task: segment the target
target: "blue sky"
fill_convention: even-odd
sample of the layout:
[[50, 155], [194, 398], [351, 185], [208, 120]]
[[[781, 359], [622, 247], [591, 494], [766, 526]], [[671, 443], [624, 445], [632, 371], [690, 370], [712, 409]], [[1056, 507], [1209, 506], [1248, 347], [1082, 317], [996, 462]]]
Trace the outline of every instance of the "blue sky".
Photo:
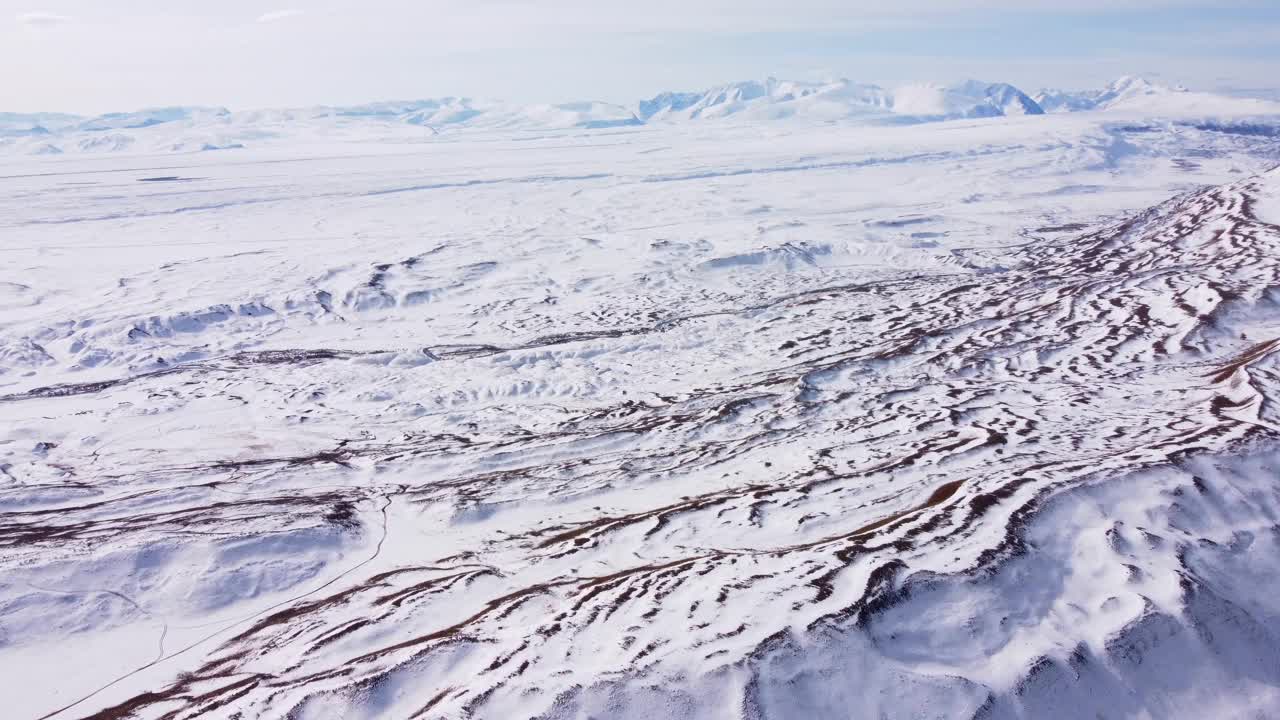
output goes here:
[[883, 84], [977, 78], [1012, 82], [1032, 92], [1042, 86], [1091, 87], [1123, 74], [1143, 74], [1199, 88], [1276, 86], [1280, 77], [1280, 0], [1078, 0], [1069, 3], [1038, 0], [879, 0], [651, 0], [628, 3], [608, 0], [335, 0], [0, 0], [0, 110], [94, 112], [169, 104], [206, 104], [250, 108], [454, 95], [504, 98], [526, 102], [586, 99], [627, 102], [668, 89], [696, 89], [727, 81], [770, 76], [815, 80], [842, 77]]

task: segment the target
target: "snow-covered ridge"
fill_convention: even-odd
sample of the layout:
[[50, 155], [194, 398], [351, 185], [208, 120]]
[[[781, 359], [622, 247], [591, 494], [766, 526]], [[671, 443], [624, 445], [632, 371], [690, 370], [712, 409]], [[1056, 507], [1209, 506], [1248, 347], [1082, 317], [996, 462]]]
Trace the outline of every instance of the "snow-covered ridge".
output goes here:
[[1164, 86], [1139, 78], [1127, 76], [1098, 91], [1040, 91], [1034, 97], [1009, 84], [972, 81], [951, 85], [920, 83], [891, 88], [842, 80], [820, 83], [776, 80], [740, 82], [696, 92], [665, 92], [629, 105], [598, 102], [522, 105], [462, 97], [272, 110], [230, 111], [224, 108], [177, 107], [115, 113], [89, 118], [59, 114], [0, 114], [0, 150], [23, 154], [61, 154], [67, 152], [177, 152], [238, 148], [284, 138], [324, 138], [374, 135], [403, 141], [465, 130], [526, 130], [599, 129], [734, 119], [739, 122], [790, 120], [826, 123], [901, 124], [1081, 111], [1164, 118], [1265, 116], [1280, 117], [1280, 103], [1194, 92]]

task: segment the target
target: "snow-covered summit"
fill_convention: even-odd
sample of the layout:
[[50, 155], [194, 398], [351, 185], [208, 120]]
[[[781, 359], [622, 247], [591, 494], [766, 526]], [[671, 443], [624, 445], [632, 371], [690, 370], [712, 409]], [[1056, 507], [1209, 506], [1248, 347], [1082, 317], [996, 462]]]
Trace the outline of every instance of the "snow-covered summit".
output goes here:
[[1124, 76], [1108, 84], [1105, 88], [1073, 91], [1069, 90], [1045, 89], [1036, 94], [1035, 99], [1047, 112], [1103, 110], [1119, 106], [1188, 91], [1182, 87], [1166, 87], [1140, 76]]

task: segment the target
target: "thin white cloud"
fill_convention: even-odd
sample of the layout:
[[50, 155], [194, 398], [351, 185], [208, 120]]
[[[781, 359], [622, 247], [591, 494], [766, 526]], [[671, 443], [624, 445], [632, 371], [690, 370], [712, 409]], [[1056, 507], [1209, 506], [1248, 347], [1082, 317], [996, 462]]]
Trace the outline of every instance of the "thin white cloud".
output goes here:
[[297, 9], [284, 9], [275, 11], [268, 12], [260, 16], [256, 19], [256, 23], [269, 23], [296, 17], [304, 13], [304, 11]]
[[17, 22], [27, 28], [37, 30], [48, 29], [69, 23], [73, 20], [68, 16], [45, 12], [27, 12], [16, 16]]

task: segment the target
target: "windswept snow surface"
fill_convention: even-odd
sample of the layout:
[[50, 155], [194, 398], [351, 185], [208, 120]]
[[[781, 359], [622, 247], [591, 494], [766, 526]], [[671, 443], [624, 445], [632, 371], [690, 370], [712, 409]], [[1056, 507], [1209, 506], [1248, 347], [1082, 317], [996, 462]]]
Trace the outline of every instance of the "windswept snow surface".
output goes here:
[[[322, 134], [217, 153], [19, 156], [0, 168], [0, 665], [6, 718], [886, 718], [1273, 717], [1280, 713], [1280, 441], [1280, 150], [1268, 134], [1072, 113], [895, 126], [676, 123], [467, 135]], [[547, 114], [626, 119], [609, 107], [569, 106]], [[688, 112], [697, 98], [666, 98], [663, 112]], [[456, 112], [454, 101], [387, 112]]]

